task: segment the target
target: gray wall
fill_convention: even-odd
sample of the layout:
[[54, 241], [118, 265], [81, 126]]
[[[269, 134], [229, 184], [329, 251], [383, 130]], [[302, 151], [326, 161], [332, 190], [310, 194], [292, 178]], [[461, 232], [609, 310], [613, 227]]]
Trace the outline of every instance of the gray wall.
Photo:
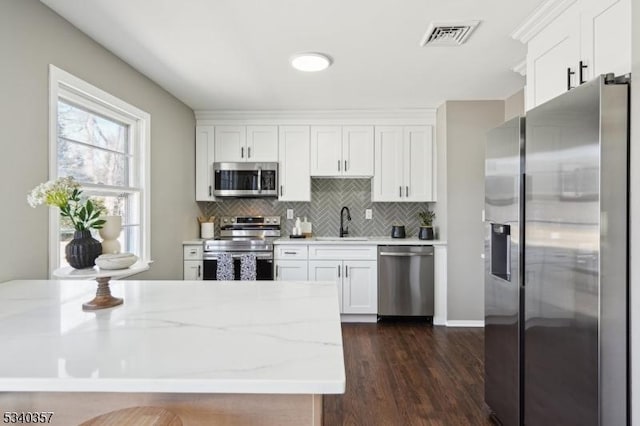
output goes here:
[[632, 419], [633, 425], [640, 426], [640, 266], [640, 217], [640, 89], [639, 81], [640, 73], [640, 3], [634, 0], [632, 4], [632, 74], [635, 78], [635, 85], [632, 94], [631, 147], [631, 216], [630, 220], [631, 226], [631, 252], [630, 256], [631, 274], [631, 280], [630, 284], [631, 290], [631, 345], [632, 359], [631, 363]]
[[445, 124], [446, 130], [439, 135], [446, 140], [438, 140], [439, 147], [446, 145], [446, 169], [447, 185], [446, 192], [447, 228], [446, 232], [448, 245], [447, 286], [447, 320], [484, 320], [484, 272], [482, 255], [483, 249], [484, 228], [481, 216], [484, 205], [484, 164], [486, 132], [504, 121], [505, 113], [504, 101], [449, 101], [438, 109], [438, 125]]
[[195, 121], [193, 111], [167, 92], [86, 36], [37, 0], [1, 0], [0, 5], [0, 56], [4, 65], [0, 85], [0, 124], [3, 155], [0, 160], [0, 174], [3, 207], [0, 211], [2, 227], [2, 244], [0, 248], [0, 281], [24, 278], [46, 278], [48, 269], [48, 213], [46, 207], [30, 208], [26, 202], [26, 193], [37, 184], [48, 179], [48, 65], [53, 64], [151, 114], [151, 255], [155, 262], [150, 271], [137, 277], [176, 279], [182, 277], [181, 241], [197, 234], [196, 216], [200, 213], [194, 199], [194, 149]]
[[525, 93], [524, 88], [509, 97], [505, 99], [505, 115], [504, 120], [506, 121], [517, 116], [525, 114]]
[[[288, 236], [296, 220], [286, 220], [286, 209], [294, 209], [294, 217], [299, 216], [302, 220], [306, 216], [313, 226], [313, 233], [318, 236], [338, 236], [340, 225], [339, 214], [342, 206], [348, 206], [352, 219], [349, 228], [349, 236], [390, 236], [392, 224], [405, 224], [407, 236], [417, 236], [419, 225], [418, 212], [433, 208], [434, 203], [371, 203], [371, 179], [312, 179], [312, 202], [279, 202], [274, 199], [228, 199], [217, 202], [203, 204], [203, 211], [208, 216], [259, 215], [276, 215], [282, 218], [283, 234]], [[365, 209], [372, 209], [373, 216], [372, 220], [365, 220]], [[438, 224], [439, 217], [433, 223]]]

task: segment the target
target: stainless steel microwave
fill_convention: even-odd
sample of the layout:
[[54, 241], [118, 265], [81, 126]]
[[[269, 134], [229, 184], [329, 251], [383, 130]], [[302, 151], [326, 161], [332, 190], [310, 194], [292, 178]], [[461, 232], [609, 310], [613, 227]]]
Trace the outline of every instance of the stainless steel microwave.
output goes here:
[[274, 162], [217, 162], [213, 164], [214, 172], [214, 195], [221, 197], [277, 197], [278, 179], [278, 163]]

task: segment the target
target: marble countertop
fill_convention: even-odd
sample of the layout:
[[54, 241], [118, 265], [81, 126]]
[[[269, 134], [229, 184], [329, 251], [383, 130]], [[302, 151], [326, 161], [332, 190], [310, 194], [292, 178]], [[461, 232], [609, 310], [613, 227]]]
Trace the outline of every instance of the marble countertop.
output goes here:
[[112, 295], [124, 298], [124, 304], [114, 308], [91, 312], [82, 311], [82, 303], [95, 297], [96, 283], [84, 281], [22, 280], [0, 283], [0, 338], [3, 348], [0, 352], [0, 391], [226, 393], [336, 394], [345, 391], [345, 372], [336, 283], [320, 282], [117, 281], [110, 284]]
[[306, 244], [341, 245], [345, 244], [356, 245], [431, 245], [435, 246], [442, 245], [446, 245], [446, 241], [440, 240], [421, 240], [415, 237], [410, 237], [401, 239], [388, 237], [376, 236], [371, 237], [349, 237], [341, 239], [337, 237], [324, 237], [302, 238], [283, 238], [275, 240], [273, 244]]

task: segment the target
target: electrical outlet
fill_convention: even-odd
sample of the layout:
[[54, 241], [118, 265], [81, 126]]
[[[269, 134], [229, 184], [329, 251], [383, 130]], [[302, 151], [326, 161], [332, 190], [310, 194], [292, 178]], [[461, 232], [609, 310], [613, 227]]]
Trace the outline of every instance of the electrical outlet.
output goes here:
[[372, 219], [372, 209], [365, 209], [365, 219], [369, 220]]
[[294, 213], [293, 209], [287, 209], [286, 212], [287, 219], [293, 219], [294, 217]]

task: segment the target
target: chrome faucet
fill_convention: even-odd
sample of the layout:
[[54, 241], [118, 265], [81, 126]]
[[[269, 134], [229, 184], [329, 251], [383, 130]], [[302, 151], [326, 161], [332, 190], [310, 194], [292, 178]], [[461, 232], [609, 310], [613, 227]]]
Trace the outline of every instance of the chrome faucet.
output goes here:
[[348, 207], [344, 206], [341, 210], [340, 215], [340, 228], [339, 235], [340, 237], [344, 237], [349, 234], [348, 233], [348, 224], [346, 227], [344, 224], [344, 213], [346, 210], [347, 217], [347, 221], [351, 221], [351, 219], [350, 212]]

